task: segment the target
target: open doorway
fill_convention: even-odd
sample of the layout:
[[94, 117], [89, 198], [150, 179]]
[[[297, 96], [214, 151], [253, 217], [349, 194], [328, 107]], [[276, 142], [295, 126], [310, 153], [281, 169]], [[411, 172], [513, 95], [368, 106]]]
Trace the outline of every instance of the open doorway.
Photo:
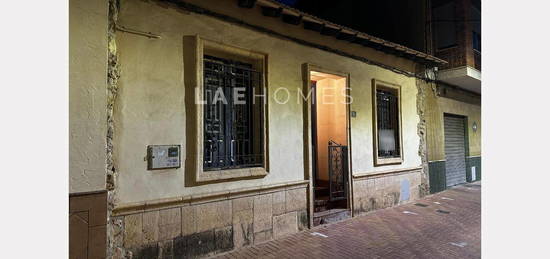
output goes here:
[[312, 90], [311, 115], [313, 169], [314, 203], [314, 211], [313, 224], [317, 225], [337, 221], [349, 217], [349, 187], [348, 180], [349, 168], [348, 149], [349, 145], [348, 126], [348, 106], [347, 83], [348, 77], [316, 71], [310, 71], [310, 81]]

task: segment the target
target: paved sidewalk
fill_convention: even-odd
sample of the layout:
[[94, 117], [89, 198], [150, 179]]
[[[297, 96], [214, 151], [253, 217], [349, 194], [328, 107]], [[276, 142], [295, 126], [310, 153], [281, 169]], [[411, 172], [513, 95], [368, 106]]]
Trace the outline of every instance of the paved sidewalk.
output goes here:
[[[481, 258], [481, 183], [477, 182], [456, 187], [424, 198], [411, 203], [387, 209], [377, 211], [340, 222], [328, 225], [323, 225], [280, 239], [237, 250], [232, 252], [220, 255], [216, 258], [370, 258]], [[424, 207], [414, 204], [429, 205]]]

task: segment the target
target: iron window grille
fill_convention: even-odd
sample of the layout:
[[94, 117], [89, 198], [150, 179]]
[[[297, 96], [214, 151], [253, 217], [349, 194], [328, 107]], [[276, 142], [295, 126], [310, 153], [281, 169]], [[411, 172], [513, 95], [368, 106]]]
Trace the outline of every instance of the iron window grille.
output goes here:
[[263, 166], [263, 116], [261, 102], [254, 101], [254, 95], [260, 95], [256, 92], [261, 91], [262, 79], [262, 73], [253, 69], [252, 64], [205, 55], [204, 59], [204, 95], [205, 99], [204, 110], [204, 154], [203, 167], [204, 171]]
[[378, 143], [378, 157], [383, 158], [395, 158], [400, 157], [399, 125], [398, 97], [394, 92], [386, 90], [376, 89], [377, 107], [377, 121]]

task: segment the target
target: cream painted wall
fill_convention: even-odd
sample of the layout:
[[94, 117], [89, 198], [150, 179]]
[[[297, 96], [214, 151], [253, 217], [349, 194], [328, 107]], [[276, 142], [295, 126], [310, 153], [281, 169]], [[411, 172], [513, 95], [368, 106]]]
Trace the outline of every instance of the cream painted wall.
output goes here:
[[370, 60], [381, 63], [408, 71], [414, 71], [415, 67], [415, 62], [394, 55], [390, 55], [372, 48], [366, 48], [358, 44], [350, 44], [347, 41], [339, 40], [334, 37], [321, 35], [319, 32], [303, 29], [303, 26], [297, 26], [286, 24], [279, 19], [266, 17], [262, 13], [260, 4], [256, 4], [254, 8], [250, 9], [246, 8], [239, 8], [235, 1], [205, 0], [186, 0], [184, 1], [222, 14], [231, 16], [250, 24], [258, 25], [269, 30], [288, 36], [306, 41], [344, 51], [351, 54], [368, 58]]
[[[469, 152], [470, 152], [469, 156], [481, 156], [481, 130], [482, 126], [481, 119], [481, 106], [479, 105], [467, 103], [448, 98], [436, 96], [434, 92], [427, 86], [425, 86], [426, 100], [426, 113], [427, 133], [428, 155], [428, 161], [434, 161], [445, 160], [444, 131], [444, 126], [443, 122], [444, 118], [444, 113], [447, 113], [466, 116], [468, 121]], [[473, 133], [472, 126], [475, 121], [477, 125], [477, 131]]]
[[346, 78], [338, 79], [327, 78], [317, 81], [316, 87], [317, 128], [318, 158], [317, 163], [318, 175], [318, 179], [329, 181], [328, 170], [328, 141], [331, 140], [343, 145], [347, 145], [346, 120], [346, 97], [345, 92], [346, 82]]
[[[115, 109], [115, 126], [116, 130], [114, 158], [119, 174], [117, 185], [117, 203], [126, 203], [249, 187], [300, 180], [304, 179], [303, 144], [303, 103], [297, 91], [303, 87], [302, 64], [311, 63], [327, 69], [351, 73], [352, 110], [357, 111], [357, 118], [352, 118], [351, 125], [353, 173], [361, 173], [419, 166], [417, 126], [419, 119], [416, 113], [416, 88], [414, 79], [368, 64], [264, 34], [206, 16], [176, 10], [143, 1], [122, 0], [118, 24], [130, 28], [160, 34], [162, 39], [152, 39], [132, 34], [117, 32], [117, 38], [122, 73], [119, 83], [119, 96]], [[183, 168], [169, 170], [147, 171], [145, 159], [147, 144], [179, 144], [185, 147], [185, 117], [183, 71], [183, 36], [197, 34], [207, 39], [268, 54], [269, 138], [270, 173], [266, 177], [259, 179], [232, 181], [185, 188]], [[371, 81], [374, 78], [402, 85], [404, 164], [378, 167], [373, 167], [372, 134], [372, 116]], [[290, 95], [289, 102], [283, 105], [276, 102], [288, 98], [285, 91], [274, 92], [280, 87], [288, 88]]]
[[[416, 79], [397, 74], [387, 70], [379, 69], [367, 69], [360, 73], [351, 74], [351, 95], [353, 99], [351, 106], [351, 111], [357, 111], [357, 117], [351, 119], [351, 132], [353, 173], [372, 173], [403, 168], [409, 168], [421, 166], [421, 159], [418, 153], [420, 141], [417, 131], [417, 126], [420, 120], [417, 111], [416, 94], [417, 96]], [[373, 157], [373, 134], [372, 79], [377, 79], [401, 86], [401, 109], [402, 123], [401, 127], [403, 146], [403, 163], [394, 165], [374, 166]]]
[[101, 190], [105, 190], [106, 138], [107, 64], [107, 17], [108, 7], [107, 0], [69, 0], [69, 7], [69, 135], [69, 192], [74, 193]]
[[[441, 97], [438, 101], [441, 112], [440, 117], [443, 122], [443, 113], [447, 113], [466, 116], [468, 123], [468, 137], [470, 153], [469, 156], [481, 156], [481, 134], [482, 130], [481, 115], [481, 106], [477, 105], [464, 103], [462, 102], [447, 98]], [[472, 126], [475, 121], [477, 125], [477, 131], [473, 133]]]

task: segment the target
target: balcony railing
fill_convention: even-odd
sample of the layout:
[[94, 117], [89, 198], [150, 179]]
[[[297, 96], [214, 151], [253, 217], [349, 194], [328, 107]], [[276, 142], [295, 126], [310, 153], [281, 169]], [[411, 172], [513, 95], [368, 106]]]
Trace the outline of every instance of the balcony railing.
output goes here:
[[460, 50], [457, 46], [441, 49], [436, 51], [436, 56], [448, 62], [449, 63], [444, 65], [439, 69], [446, 69], [458, 67], [467, 65], [466, 64], [466, 60], [464, 54], [464, 52]]
[[[468, 64], [467, 61], [466, 54], [464, 50], [457, 47], [457, 46], [441, 49], [436, 51], [436, 56], [448, 62], [449, 63], [440, 67], [441, 70], [465, 66]], [[478, 50], [473, 50], [473, 64], [474, 68], [481, 71], [481, 54]], [[472, 66], [471, 62], [469, 66]], [[467, 59], [471, 59], [471, 57]]]

